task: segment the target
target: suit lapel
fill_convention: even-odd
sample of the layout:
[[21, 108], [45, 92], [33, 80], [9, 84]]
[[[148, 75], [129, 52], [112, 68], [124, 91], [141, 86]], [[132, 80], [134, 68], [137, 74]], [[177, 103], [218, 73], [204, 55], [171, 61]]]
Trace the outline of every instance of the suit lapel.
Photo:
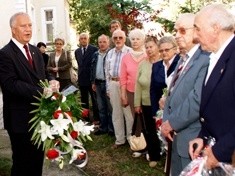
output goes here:
[[180, 56], [181, 55], [177, 54], [174, 59], [169, 68], [167, 71], [167, 78], [170, 74], [171, 76], [172, 71], [173, 73], [175, 69], [179, 59], [180, 59]]
[[225, 73], [228, 60], [230, 59], [231, 51], [233, 51], [235, 47], [235, 38], [233, 38], [233, 39], [225, 49], [222, 54], [217, 63], [212, 71], [206, 84], [207, 85], [203, 84], [202, 92], [201, 109], [202, 110], [204, 109], [210, 97], [213, 93], [213, 92], [221, 79], [222, 78], [224, 73]]
[[[20, 59], [19, 60], [24, 67], [32, 74], [29, 75], [36, 77], [38, 80], [38, 75], [37, 75], [35, 70], [33, 70], [29, 64], [27, 59], [20, 49], [17, 47], [13, 41], [11, 41], [11, 43], [12, 47], [15, 52], [15, 54], [18, 56], [16, 57]], [[31, 56], [32, 56], [33, 62], [35, 62], [34, 65], [36, 70], [40, 72], [39, 68], [37, 68], [38, 62], [37, 58], [35, 52], [36, 54], [36, 52], [30, 44], [29, 43], [29, 48]]]
[[175, 91], [180, 84], [183, 79], [187, 74], [192, 67], [194, 63], [194, 60], [198, 58], [201, 52], [201, 50], [199, 47], [194, 54], [190, 59], [190, 60], [185, 67], [179, 77], [178, 80], [177, 80], [173, 90], [171, 93], [171, 95], [173, 95]]

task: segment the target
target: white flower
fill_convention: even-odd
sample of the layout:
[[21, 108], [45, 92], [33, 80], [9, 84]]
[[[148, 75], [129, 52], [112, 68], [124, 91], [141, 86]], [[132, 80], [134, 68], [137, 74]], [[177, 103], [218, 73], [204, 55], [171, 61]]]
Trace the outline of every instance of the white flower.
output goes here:
[[69, 119], [63, 119], [63, 117], [59, 116], [59, 117], [58, 119], [54, 119], [50, 120], [50, 121], [53, 126], [53, 130], [57, 132], [58, 132], [59, 135], [62, 136], [65, 129], [66, 131], [68, 128], [68, 123], [69, 125], [70, 121]]
[[81, 120], [79, 120], [79, 121], [74, 123], [73, 126], [75, 131], [79, 131], [80, 132], [84, 135], [90, 135], [91, 131], [94, 131], [94, 125], [89, 126]]
[[71, 159], [69, 162], [70, 165], [73, 161], [77, 160], [78, 156], [82, 153], [87, 153], [82, 149], [73, 149]]
[[40, 125], [41, 129], [37, 132], [40, 133], [41, 133], [41, 137], [42, 141], [45, 141], [47, 138], [48, 136], [50, 139], [54, 139], [54, 137], [52, 135], [50, 128], [51, 127], [47, 125], [44, 121], [40, 121]]
[[62, 103], [66, 101], [67, 97], [66, 99], [66, 95], [65, 97], [63, 94], [61, 102], [62, 102]]

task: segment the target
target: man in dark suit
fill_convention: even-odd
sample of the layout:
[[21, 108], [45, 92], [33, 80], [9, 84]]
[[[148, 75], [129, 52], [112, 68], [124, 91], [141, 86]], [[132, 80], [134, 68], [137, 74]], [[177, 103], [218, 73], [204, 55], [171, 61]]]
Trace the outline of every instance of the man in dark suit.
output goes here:
[[[12, 155], [13, 163], [11, 171], [11, 176], [30, 176], [28, 175], [38, 176], [42, 176], [42, 170], [44, 154], [43, 150], [32, 144], [31, 138], [32, 134], [32, 131], [29, 132], [30, 126], [29, 121], [35, 115], [29, 112], [36, 108], [30, 104], [37, 101], [33, 96], [39, 96], [39, 92], [43, 93], [44, 90], [38, 85], [40, 80], [49, 79], [45, 73], [44, 61], [38, 48], [29, 44], [32, 34], [32, 24], [29, 15], [25, 13], [20, 12], [13, 15], [10, 20], [10, 25], [12, 33], [12, 39], [5, 47], [0, 50], [0, 83], [3, 94], [3, 106], [4, 126], [10, 137], [12, 150], [13, 154]], [[50, 83], [52, 90], [58, 90], [59, 83], [53, 79]]]
[[[162, 134], [167, 138], [173, 141], [172, 143], [171, 162], [171, 175], [176, 176], [180, 175], [181, 171], [189, 164], [191, 160], [188, 151], [188, 145], [189, 141], [195, 138], [198, 134], [201, 128], [199, 120], [199, 106], [201, 98], [201, 89], [208, 65], [209, 57], [205, 55], [198, 44], [195, 44], [193, 35], [194, 35], [193, 23], [195, 16], [194, 14], [187, 13], [179, 16], [174, 26], [176, 33], [175, 35], [176, 41], [179, 47], [181, 56], [182, 56], [177, 65], [171, 83], [169, 87], [169, 92], [164, 109], [163, 116], [163, 122], [161, 130]], [[170, 135], [173, 133], [173, 137]]]
[[[231, 163], [232, 155], [235, 149], [235, 48], [234, 25], [235, 23], [234, 16], [227, 11], [222, 5], [215, 4], [213, 5], [209, 5], [201, 9], [197, 14], [194, 22], [195, 32], [203, 49], [212, 52], [210, 56], [210, 62], [202, 89], [202, 96], [200, 108], [200, 119], [202, 127], [198, 137], [190, 142], [190, 146], [189, 151], [192, 158], [197, 157], [202, 150], [206, 142], [205, 138], [210, 136], [215, 138], [216, 142], [214, 146], [208, 147], [203, 151], [203, 155], [207, 156], [206, 167], [210, 169], [218, 166], [218, 162], [226, 162]], [[197, 143], [197, 148], [194, 152], [193, 147], [194, 143]]]
[[99, 117], [97, 103], [95, 97], [95, 93], [92, 89], [92, 85], [91, 83], [90, 76], [91, 70], [92, 56], [98, 49], [98, 48], [94, 46], [89, 44], [89, 34], [85, 33], [81, 33], [79, 36], [80, 47], [75, 51], [75, 57], [77, 61], [78, 65], [78, 85], [81, 93], [81, 97], [82, 107], [88, 109], [89, 109], [89, 93], [92, 101], [93, 117], [92, 122], [94, 119], [94, 122], [99, 121]]

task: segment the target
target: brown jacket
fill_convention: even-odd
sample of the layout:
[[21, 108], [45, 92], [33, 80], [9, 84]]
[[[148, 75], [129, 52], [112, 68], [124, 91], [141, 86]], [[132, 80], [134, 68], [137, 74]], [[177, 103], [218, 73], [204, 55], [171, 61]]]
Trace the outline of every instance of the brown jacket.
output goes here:
[[[66, 51], [63, 50], [63, 51], [59, 59], [58, 64], [58, 68], [59, 78], [62, 79], [70, 79], [70, 68], [72, 67], [72, 63], [71, 56], [70, 52]], [[48, 63], [47, 68], [47, 69], [51, 75], [52, 74], [55, 78], [56, 77], [56, 73], [51, 70], [55, 67], [56, 67], [55, 62], [55, 52], [54, 52], [50, 54]]]

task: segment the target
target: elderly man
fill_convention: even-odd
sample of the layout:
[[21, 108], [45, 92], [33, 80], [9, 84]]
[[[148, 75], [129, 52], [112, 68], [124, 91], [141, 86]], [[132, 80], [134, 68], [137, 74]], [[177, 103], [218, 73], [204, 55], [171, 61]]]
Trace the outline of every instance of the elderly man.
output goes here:
[[[197, 157], [202, 150], [206, 142], [205, 138], [210, 136], [215, 138], [216, 142], [214, 146], [205, 148], [203, 155], [207, 156], [206, 166], [210, 169], [218, 166], [218, 162], [226, 162], [231, 163], [231, 159], [235, 148], [235, 95], [235, 47], [234, 26], [235, 23], [234, 18], [222, 5], [209, 5], [201, 9], [197, 14], [194, 22], [195, 32], [203, 49], [212, 52], [210, 56], [210, 62], [206, 76], [203, 84], [200, 111], [200, 119], [202, 126], [202, 128], [197, 138], [191, 141], [189, 150], [192, 158]], [[194, 143], [196, 143], [198, 147], [194, 152], [193, 148]]]
[[[114, 31], [118, 29], [121, 30], [122, 29], [122, 25], [121, 25], [120, 21], [116, 20], [112, 20], [110, 23], [110, 31], [111, 35], [112, 35]], [[131, 45], [130, 40], [127, 36], [126, 39], [125, 45], [130, 47]], [[114, 42], [111, 40], [110, 43], [110, 48], [114, 48], [115, 46]]]
[[93, 134], [98, 135], [99, 135], [107, 133], [110, 135], [114, 135], [113, 125], [112, 122], [111, 109], [109, 101], [106, 92], [105, 67], [104, 69], [106, 57], [109, 50], [109, 37], [103, 34], [103, 35], [99, 36], [98, 39], [99, 50], [93, 54], [92, 59], [91, 74], [92, 90], [96, 92], [96, 96], [98, 105], [100, 121], [100, 125], [98, 130]]
[[81, 97], [82, 107], [88, 109], [89, 109], [89, 93], [91, 98], [92, 104], [93, 114], [93, 118], [88, 119], [95, 122], [99, 121], [99, 117], [97, 103], [95, 97], [95, 93], [92, 89], [92, 85], [90, 79], [90, 72], [91, 68], [92, 56], [98, 49], [98, 48], [90, 44], [89, 45], [90, 37], [89, 39], [89, 34], [85, 33], [81, 33], [79, 36], [80, 47], [76, 50], [75, 51], [75, 57], [77, 61], [78, 65], [78, 85], [81, 93]]
[[107, 87], [107, 92], [110, 97], [110, 101], [113, 109], [112, 116], [112, 118], [116, 140], [114, 146], [113, 144], [113, 148], [117, 148], [125, 144], [126, 140], [130, 138], [133, 122], [133, 117], [131, 111], [130, 106], [123, 107], [121, 102], [120, 85], [119, 81], [120, 71], [121, 61], [123, 57], [126, 53], [130, 51], [130, 48], [125, 45], [126, 38], [125, 33], [124, 31], [118, 29], [113, 32], [112, 38], [115, 45], [115, 48], [111, 49], [108, 53], [106, 59], [106, 66], [105, 70]]
[[42, 170], [44, 154], [42, 147], [38, 148], [38, 147], [31, 142], [32, 132], [28, 130], [32, 127], [29, 122], [35, 114], [29, 113], [36, 108], [31, 104], [37, 100], [33, 97], [37, 96], [44, 91], [39, 85], [40, 80], [49, 79], [51, 88], [55, 91], [58, 91], [59, 82], [51, 79], [46, 73], [43, 59], [39, 49], [29, 43], [32, 36], [32, 23], [28, 14], [20, 12], [13, 15], [10, 20], [10, 25], [12, 34], [12, 38], [8, 44], [0, 50], [0, 82], [3, 94], [3, 108], [4, 126], [10, 136], [13, 164], [11, 170], [11, 176], [30, 176], [28, 175], [38, 176], [42, 176]]
[[[169, 94], [166, 100], [163, 116], [163, 122], [161, 130], [162, 134], [167, 138], [173, 141], [172, 144], [172, 149], [171, 156], [172, 154], [171, 165], [171, 172], [172, 176], [178, 176], [184, 168], [191, 160], [188, 151], [188, 145], [189, 141], [197, 136], [201, 128], [199, 120], [199, 107], [201, 95], [201, 89], [203, 81], [209, 61], [209, 57], [204, 54], [198, 44], [195, 44], [195, 39], [193, 38], [194, 30], [193, 23], [195, 15], [190, 13], [180, 15], [176, 22], [174, 27], [176, 32], [176, 41], [179, 47], [181, 57], [176, 68], [171, 82], [169, 88]], [[170, 135], [173, 133], [173, 136]]]

